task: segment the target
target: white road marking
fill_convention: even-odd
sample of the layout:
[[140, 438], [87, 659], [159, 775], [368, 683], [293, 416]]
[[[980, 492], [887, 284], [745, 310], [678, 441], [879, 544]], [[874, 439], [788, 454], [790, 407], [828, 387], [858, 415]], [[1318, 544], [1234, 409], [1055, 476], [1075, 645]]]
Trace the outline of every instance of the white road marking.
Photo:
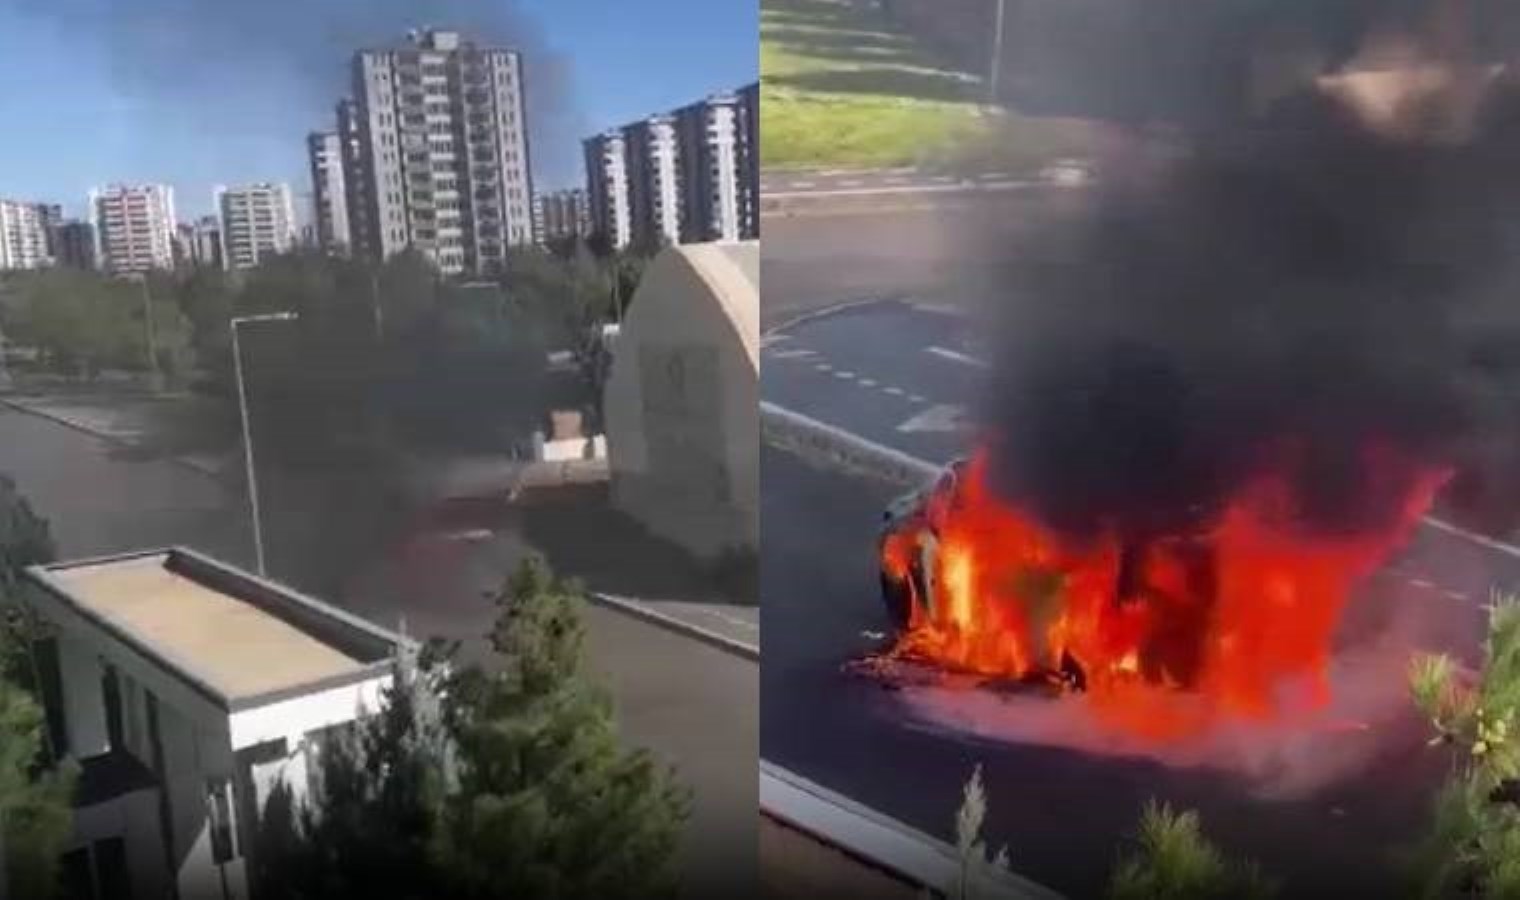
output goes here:
[[1413, 586], [1422, 589], [1429, 589], [1435, 587], [1434, 583], [1422, 578], [1410, 578], [1409, 583]]
[[931, 176], [928, 180], [932, 182], [941, 183], [950, 183], [957, 180], [952, 176]]
[[916, 403], [923, 403], [927, 402], [927, 399], [921, 395], [909, 393], [906, 398], [911, 402]]
[[965, 412], [963, 407], [945, 404], [932, 406], [897, 426], [897, 432], [955, 432], [964, 428]]
[[989, 364], [985, 361], [951, 349], [937, 346], [925, 347], [926, 352], [966, 365], [981, 368], [988, 368]]
[[[953, 179], [942, 178], [937, 181], [949, 183], [908, 184], [877, 187], [843, 188], [812, 191], [793, 190], [767, 193], [761, 199], [768, 201], [777, 201], [795, 199], [909, 194], [922, 193], [971, 193], [1014, 190], [1048, 187], [1044, 182], [1021, 180], [976, 183], [970, 182], [955, 183]], [[829, 215], [838, 215], [836, 211], [830, 210]], [[925, 210], [935, 207], [926, 205]]]
[[868, 378], [862, 378], [858, 380], [858, 384], [863, 387], [870, 388], [876, 387], [877, 383], [874, 379]]
[[896, 396], [901, 396], [905, 394], [904, 390], [898, 387], [892, 386], [885, 386], [883, 389], [885, 393]]
[[809, 189], [816, 186], [816, 182], [808, 181], [796, 181], [788, 183], [788, 187], [795, 190], [798, 189]]
[[788, 334], [778, 333], [769, 333], [762, 336], [761, 343], [762, 348], [767, 348], [774, 344], [792, 340], [793, 336]]
[[894, 176], [882, 179], [884, 184], [895, 185], [906, 184], [910, 182], [910, 179], [902, 176]]
[[768, 354], [770, 358], [777, 359], [790, 359], [811, 357], [817, 355], [817, 351], [801, 348], [773, 351]]
[[1451, 590], [1445, 590], [1444, 594], [1448, 599], [1462, 601], [1470, 599], [1467, 593], [1461, 591]]
[[839, 370], [834, 372], [834, 377], [849, 381], [855, 377], [855, 373], [847, 370]]
[[853, 188], [862, 186], [865, 183], [857, 179], [841, 180], [839, 183], [841, 187], [849, 188]]
[[817, 363], [814, 367], [816, 371], [824, 373], [830, 372], [833, 370], [833, 366], [827, 363]]

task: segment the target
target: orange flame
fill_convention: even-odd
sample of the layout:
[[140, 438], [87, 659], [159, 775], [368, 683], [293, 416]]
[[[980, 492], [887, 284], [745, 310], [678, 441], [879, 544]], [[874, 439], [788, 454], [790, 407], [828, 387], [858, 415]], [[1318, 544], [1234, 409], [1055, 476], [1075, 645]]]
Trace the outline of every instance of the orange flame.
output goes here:
[[1320, 707], [1330, 699], [1327, 675], [1333, 633], [1353, 587], [1382, 563], [1427, 509], [1448, 473], [1402, 462], [1387, 452], [1368, 451], [1367, 464], [1379, 468], [1402, 495], [1393, 522], [1351, 534], [1311, 535], [1295, 524], [1293, 493], [1285, 476], [1263, 474], [1239, 493], [1204, 534], [1166, 537], [1128, 551], [1112, 533], [1082, 543], [1059, 535], [999, 498], [987, 487], [985, 453], [974, 456], [950, 497], [932, 493], [913, 525], [890, 534], [882, 547], [884, 571], [902, 581], [925, 543], [936, 543], [927, 597], [919, 597], [893, 653], [980, 675], [1016, 678], [1061, 671], [1064, 662], [1080, 666], [1088, 702], [1114, 725], [1147, 737], [1166, 738], [1194, 733], [1225, 717], [1261, 719]]

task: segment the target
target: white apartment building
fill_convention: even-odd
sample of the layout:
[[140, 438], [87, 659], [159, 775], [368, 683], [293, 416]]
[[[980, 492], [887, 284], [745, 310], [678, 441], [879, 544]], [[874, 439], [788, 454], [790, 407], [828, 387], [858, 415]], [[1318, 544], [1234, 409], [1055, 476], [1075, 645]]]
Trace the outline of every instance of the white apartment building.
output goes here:
[[324, 739], [379, 705], [398, 653], [412, 653], [414, 643], [332, 607], [186, 549], [175, 548], [28, 569], [25, 597], [53, 632], [34, 650], [52, 747], [80, 763], [71, 848], [64, 858], [65, 878], [78, 896], [246, 899], [256, 888], [258, 823], [273, 788], [283, 781], [297, 804], [313, 798], [316, 755]]
[[0, 271], [44, 268], [53, 264], [49, 230], [54, 224], [53, 207], [39, 203], [0, 199]]
[[455, 32], [429, 30], [415, 33], [404, 48], [359, 51], [353, 62], [353, 84], [359, 151], [345, 179], [363, 178], [364, 208], [349, 207], [349, 218], [369, 237], [369, 254], [383, 258], [413, 247], [430, 257], [445, 274], [488, 273], [504, 267], [506, 248], [533, 244], [532, 189], [521, 56], [511, 49], [475, 46]]
[[312, 184], [313, 220], [318, 245], [329, 252], [346, 252], [350, 245], [350, 232], [347, 195], [343, 169], [343, 154], [342, 139], [337, 131], [331, 132], [315, 132], [308, 135], [307, 145]]
[[104, 269], [113, 274], [141, 273], [154, 269], [172, 269], [174, 262], [175, 213], [172, 188], [165, 185], [150, 184], [146, 185], [117, 185], [91, 191], [90, 208], [98, 244], [96, 258]]
[[223, 259], [226, 268], [241, 269], [254, 267], [265, 257], [291, 251], [296, 243], [296, 228], [291, 193], [287, 185], [279, 183], [261, 183], [233, 188], [218, 187], [215, 194], [216, 206], [221, 218], [221, 238]]
[[630, 245], [632, 228], [629, 201], [629, 177], [627, 143], [621, 130], [611, 130], [583, 141], [587, 181], [587, 192], [591, 231], [613, 249], [622, 249]]
[[740, 159], [739, 148], [741, 106], [737, 95], [720, 94], [676, 111], [683, 207], [680, 226], [682, 243], [741, 239]]
[[741, 236], [747, 240], [760, 238], [760, 146], [759, 123], [759, 81], [740, 88], [737, 94], [739, 100], [738, 121], [739, 192], [741, 213]]
[[680, 148], [674, 115], [654, 115], [624, 128], [628, 166], [628, 192], [632, 231], [630, 240], [636, 245], [649, 248], [681, 242], [682, 196]]
[[590, 233], [590, 218], [588, 200], [585, 190], [562, 190], [537, 195], [534, 202], [535, 232], [540, 243], [587, 237]]

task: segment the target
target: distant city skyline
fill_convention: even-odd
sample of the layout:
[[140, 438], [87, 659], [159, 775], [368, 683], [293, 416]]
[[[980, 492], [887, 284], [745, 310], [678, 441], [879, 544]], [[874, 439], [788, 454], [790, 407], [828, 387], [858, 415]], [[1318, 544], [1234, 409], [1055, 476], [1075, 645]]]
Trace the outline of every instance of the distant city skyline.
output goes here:
[[385, 43], [400, 28], [429, 25], [469, 30], [479, 22], [489, 38], [521, 49], [528, 87], [535, 187], [547, 191], [583, 185], [581, 137], [757, 77], [758, 10], [752, 0], [666, 0], [644, 4], [603, 4], [585, 0], [524, 0], [483, 5], [475, 0], [375, 0], [357, 18], [353, 4], [267, 0], [254, 11], [218, 5], [188, 7], [168, 0], [140, 0], [129, 21], [106, 0], [59, 0], [50, 3], [26, 2], [0, 9], [0, 77], [31, 88], [0, 95], [0, 117], [25, 123], [0, 150], [0, 198], [61, 204], [67, 217], [87, 217], [90, 189], [113, 183], [162, 183], [173, 187], [180, 218], [189, 220], [214, 212], [216, 184], [280, 182], [291, 184], [302, 223], [309, 219], [307, 132], [329, 126], [332, 99], [344, 90], [347, 63], [355, 50]]

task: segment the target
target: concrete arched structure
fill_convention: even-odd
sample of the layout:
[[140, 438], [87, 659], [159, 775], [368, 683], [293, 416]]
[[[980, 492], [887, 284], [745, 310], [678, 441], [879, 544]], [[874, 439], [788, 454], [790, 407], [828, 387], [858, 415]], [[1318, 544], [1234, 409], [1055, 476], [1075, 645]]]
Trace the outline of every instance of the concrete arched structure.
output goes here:
[[756, 549], [758, 538], [758, 479], [759, 245], [751, 242], [682, 245], [662, 251], [647, 267], [615, 343], [612, 370], [605, 389], [604, 412], [614, 502], [657, 534], [709, 559], [730, 548]]

